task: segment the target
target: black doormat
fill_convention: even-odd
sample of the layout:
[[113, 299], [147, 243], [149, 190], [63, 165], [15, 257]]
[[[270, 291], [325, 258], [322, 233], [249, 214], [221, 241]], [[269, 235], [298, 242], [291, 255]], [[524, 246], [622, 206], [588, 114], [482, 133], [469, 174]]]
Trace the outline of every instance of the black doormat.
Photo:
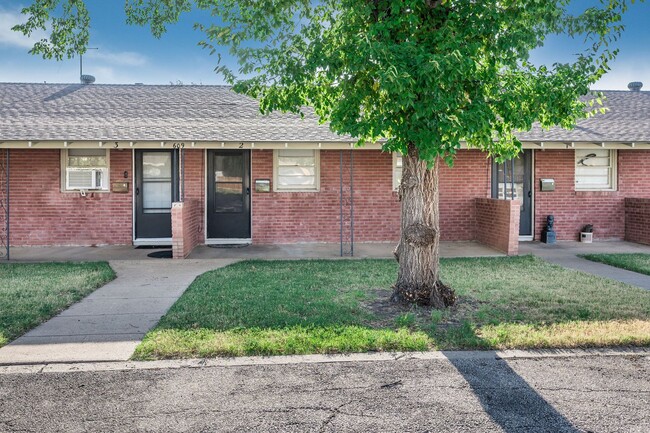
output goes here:
[[172, 252], [172, 250], [164, 250], [160, 251], [156, 251], [148, 254], [147, 256], [151, 258], [157, 258], [170, 259], [173, 257]]
[[135, 249], [169, 249], [173, 247], [170, 245], [139, 245], [141, 246], [136, 246]]
[[242, 248], [250, 246], [250, 244], [210, 244], [212, 245], [207, 245], [211, 248]]

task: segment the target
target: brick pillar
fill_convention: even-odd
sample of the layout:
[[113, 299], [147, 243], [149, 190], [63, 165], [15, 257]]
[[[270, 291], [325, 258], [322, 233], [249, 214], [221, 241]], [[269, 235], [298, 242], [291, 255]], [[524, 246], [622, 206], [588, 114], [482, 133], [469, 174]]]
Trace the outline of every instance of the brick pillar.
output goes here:
[[625, 198], [625, 240], [642, 244], [650, 245], [650, 199], [638, 198]]
[[487, 198], [477, 198], [475, 201], [476, 213], [476, 227], [475, 238], [477, 241], [504, 253], [510, 255], [518, 255], [518, 248], [520, 209], [521, 204], [519, 200], [503, 200]]
[[172, 251], [174, 259], [185, 259], [197, 245], [201, 242], [200, 229], [201, 211], [200, 202], [195, 199], [189, 199], [184, 202], [176, 202], [172, 204]]

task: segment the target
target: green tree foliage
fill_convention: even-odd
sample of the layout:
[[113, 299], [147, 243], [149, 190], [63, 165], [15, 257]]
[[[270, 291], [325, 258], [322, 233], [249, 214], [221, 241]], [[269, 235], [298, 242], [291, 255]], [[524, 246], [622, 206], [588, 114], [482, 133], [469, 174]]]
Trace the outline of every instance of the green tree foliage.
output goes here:
[[[430, 163], [442, 156], [450, 165], [462, 142], [501, 158], [516, 156], [522, 147], [513, 133], [529, 129], [536, 120], [546, 127], [557, 125], [569, 127], [592, 111], [579, 100], [604, 73], [618, 51], [611, 46], [622, 30], [621, 17], [628, 5], [624, 0], [600, 0], [598, 5], [571, 15], [569, 0], [321, 0], [125, 0], [125, 11], [129, 23], [150, 26], [153, 34], [158, 37], [185, 12], [197, 7], [219, 17], [220, 25], [197, 25], [207, 37], [200, 43], [214, 53], [226, 46], [240, 65], [236, 71], [222, 63], [217, 69], [239, 91], [259, 99], [263, 113], [275, 110], [299, 112], [309, 105], [336, 132], [356, 137], [360, 144], [385, 139], [384, 149], [405, 154], [409, 143], [416, 145], [420, 158]], [[28, 35], [38, 29], [50, 31], [50, 39], [38, 42], [30, 52], [58, 60], [83, 52], [88, 43], [90, 19], [83, 0], [36, 0], [23, 10], [29, 21], [14, 28]], [[547, 35], [562, 34], [585, 40], [584, 50], [576, 54], [574, 62], [534, 66], [529, 60], [529, 51], [542, 45]]]

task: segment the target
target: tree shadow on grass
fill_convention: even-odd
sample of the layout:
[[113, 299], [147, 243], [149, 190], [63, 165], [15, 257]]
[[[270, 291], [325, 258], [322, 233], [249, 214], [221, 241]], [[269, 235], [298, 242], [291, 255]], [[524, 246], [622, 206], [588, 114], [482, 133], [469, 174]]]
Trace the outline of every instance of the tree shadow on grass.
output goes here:
[[503, 360], [499, 358], [495, 351], [488, 351], [478, 359], [462, 352], [443, 352], [447, 358], [468, 383], [487, 414], [507, 433], [524, 432], [581, 432], [573, 424], [550, 404]]

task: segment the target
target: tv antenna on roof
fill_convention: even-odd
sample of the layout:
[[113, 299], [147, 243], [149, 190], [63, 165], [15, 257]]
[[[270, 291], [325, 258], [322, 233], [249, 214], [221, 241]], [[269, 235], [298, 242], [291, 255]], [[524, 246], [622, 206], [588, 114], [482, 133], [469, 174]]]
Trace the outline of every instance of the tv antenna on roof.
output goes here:
[[[84, 75], [83, 72], [83, 54], [79, 53], [80, 63], [80, 82], [83, 84], [91, 84], [95, 82], [95, 77], [91, 75]], [[87, 50], [97, 50], [100, 48], [94, 47], [88, 47]]]

